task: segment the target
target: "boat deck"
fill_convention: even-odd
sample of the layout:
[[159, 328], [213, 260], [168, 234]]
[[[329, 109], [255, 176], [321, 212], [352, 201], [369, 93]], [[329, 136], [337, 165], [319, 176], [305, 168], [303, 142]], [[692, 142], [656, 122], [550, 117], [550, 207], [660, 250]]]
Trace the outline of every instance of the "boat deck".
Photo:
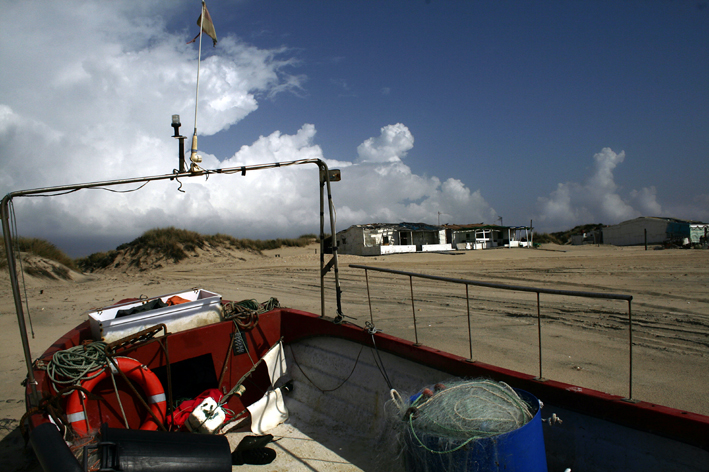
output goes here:
[[[377, 469], [368, 467], [363, 468], [350, 462], [341, 455], [345, 450], [347, 455], [354, 453], [362, 458], [367, 457], [368, 451], [361, 447], [356, 452], [357, 446], [347, 442], [346, 438], [340, 438], [332, 437], [334, 443], [340, 443], [339, 447], [329, 448], [324, 445], [292, 424], [282, 424], [268, 432], [274, 436], [273, 442], [266, 446], [276, 451], [276, 458], [270, 465], [252, 465], [233, 466], [232, 471], [258, 470], [300, 472], [326, 471], [343, 472], [351, 472]], [[243, 437], [253, 434], [249, 431], [226, 434], [233, 449], [237, 447]]]
[[[255, 466], [251, 470], [288, 471], [386, 471], [397, 472], [405, 470], [404, 454], [398, 429], [392, 419], [392, 404], [385, 375], [405, 399], [425, 386], [450, 379], [451, 374], [355, 343], [330, 337], [313, 337], [286, 345], [285, 352], [289, 373], [294, 383], [293, 391], [285, 398], [290, 420], [270, 432], [276, 440], [271, 446], [278, 454], [271, 467]], [[580, 412], [562, 408], [550, 402], [543, 411], [544, 418], [556, 413], [565, 421], [554, 426], [544, 425], [548, 470], [563, 470], [569, 467], [580, 470], [704, 470], [700, 464], [706, 465], [707, 451], [602, 420], [592, 418]], [[230, 433], [233, 449], [241, 439]], [[598, 449], [605, 451], [605, 455], [595, 454]], [[657, 454], [667, 448], [667, 454]]]
[[[390, 400], [389, 389], [375, 358], [375, 352], [370, 348], [340, 339], [317, 337], [286, 345], [285, 352], [289, 374], [293, 381], [293, 392], [283, 397], [290, 416], [287, 422], [267, 432], [274, 436], [274, 442], [268, 446], [276, 451], [278, 457], [268, 466], [252, 466], [252, 470], [297, 471], [404, 471], [404, 462], [396, 431], [392, 429], [388, 412]], [[411, 363], [386, 353], [379, 353], [391, 381], [404, 388], [401, 393], [411, 393], [446, 376], [440, 371]], [[227, 433], [233, 451], [243, 437], [255, 433], [239, 431]], [[250, 470], [242, 465], [232, 470]]]
[[[387, 387], [370, 348], [345, 341], [329, 338], [313, 338], [286, 346], [285, 351], [290, 376], [294, 384], [293, 392], [283, 397], [290, 416], [287, 422], [269, 431], [275, 438], [268, 446], [276, 451], [278, 457], [268, 466], [252, 466], [253, 470], [322, 471], [403, 471], [403, 458], [398, 457], [397, 439], [385, 413], [386, 405], [390, 400]], [[389, 373], [402, 384], [419, 386], [422, 378], [430, 377], [435, 371], [422, 366], [412, 369], [407, 365], [408, 375], [405, 383], [402, 374], [401, 360], [387, 354], [383, 354]], [[233, 451], [243, 437], [254, 433], [247, 431], [227, 434]], [[237, 470], [249, 470], [240, 465]]]

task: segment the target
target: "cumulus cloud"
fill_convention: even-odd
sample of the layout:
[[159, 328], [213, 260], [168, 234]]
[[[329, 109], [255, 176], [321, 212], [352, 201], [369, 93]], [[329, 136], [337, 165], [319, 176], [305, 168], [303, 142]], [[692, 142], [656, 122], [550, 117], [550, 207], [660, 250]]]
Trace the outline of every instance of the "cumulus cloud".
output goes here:
[[405, 157], [407, 152], [413, 147], [414, 141], [413, 135], [405, 125], [398, 123], [398, 124], [386, 126], [381, 129], [381, 136], [370, 138], [358, 146], [357, 151], [358, 155], [357, 162], [362, 163], [390, 162], [392, 163], [399, 162]]
[[[167, 19], [156, 14], [165, 9], [162, 1], [129, 2], [128, 6], [114, 2], [54, 2], [48, 1], [8, 3], [0, 20], [5, 39], [0, 45], [0, 60], [5, 64], [0, 80], [0, 191], [169, 173], [176, 167], [177, 141], [171, 138], [170, 115], [181, 114], [184, 135], [193, 129], [196, 46], [184, 44], [191, 34], [166, 30]], [[74, 255], [109, 249], [140, 235], [147, 229], [171, 225], [210, 234], [219, 231], [242, 237], [290, 237], [317, 231], [319, 221], [318, 172], [315, 166], [230, 176], [219, 175], [153, 183], [133, 193], [137, 185], [125, 185], [123, 195], [95, 189], [55, 198], [24, 198], [14, 201], [21, 235], [48, 237]], [[326, 161], [343, 171], [343, 182], [333, 183], [338, 213], [338, 229], [362, 222], [436, 221], [438, 211], [457, 222], [492, 220], [495, 213], [478, 191], [472, 191], [459, 180], [415, 175], [403, 161], [415, 140], [403, 123], [382, 127], [380, 135], [363, 140], [352, 162]], [[260, 100], [288, 90], [298, 94], [306, 78], [292, 73], [295, 63], [285, 49], [263, 50], [224, 34], [215, 49], [205, 48], [200, 77], [200, 109], [198, 126], [201, 136], [223, 132], [258, 108]], [[305, 124], [293, 134], [274, 131], [241, 148], [222, 163], [206, 149], [200, 151], [205, 169], [312, 158], [326, 159], [315, 141], [316, 125]]]
[[540, 197], [537, 201], [540, 213], [536, 220], [551, 231], [569, 228], [579, 224], [594, 223], [614, 224], [643, 215], [648, 216], [662, 216], [663, 209], [656, 199], [656, 189], [652, 187], [633, 190], [622, 196], [622, 189], [615, 183], [614, 171], [625, 159], [625, 152], [616, 153], [609, 148], [604, 148], [594, 156], [594, 164], [592, 172], [583, 184], [573, 182], [559, 183], [554, 191], [547, 197]]
[[[0, 46], [0, 57], [6, 66], [0, 80], [0, 103], [11, 113], [14, 124], [33, 122], [35, 131], [42, 125], [48, 133], [39, 133], [31, 146], [19, 148], [3, 163], [8, 176], [15, 176], [29, 165], [47, 161], [51, 153], [57, 165], [51, 174], [78, 180], [112, 178], [135, 175], [137, 168], [150, 173], [167, 169], [167, 157], [175, 154], [171, 142], [157, 137], [169, 132], [170, 114], [181, 114], [184, 129], [191, 130], [193, 126], [197, 50], [195, 45], [185, 45], [185, 34], [169, 33], [157, 12], [165, 9], [161, 2], [132, 2], [129, 8], [110, 2], [83, 2], [63, 3], [41, 1], [9, 4], [0, 22], [7, 37]], [[284, 55], [284, 50], [263, 50], [244, 44], [227, 35], [216, 50], [205, 50], [200, 75], [200, 110], [198, 127], [201, 135], [210, 135], [228, 128], [258, 108], [257, 96], [299, 87], [297, 76], [288, 75], [284, 70], [294, 62]], [[18, 179], [13, 186], [27, 183]]]
[[[0, 44], [0, 58], [5, 66], [0, 77], [0, 190], [4, 193], [18, 189], [169, 173], [176, 167], [177, 141], [171, 138], [170, 115], [181, 114], [184, 134], [193, 129], [197, 45], [186, 45], [187, 32], [167, 32], [164, 2], [148, 1], [136, 2], [17, 2], [7, 5], [0, 22], [6, 38]], [[55, 234], [66, 240], [89, 234], [119, 238], [133, 237], [149, 228], [164, 225], [213, 227], [221, 218], [217, 199], [202, 185], [184, 183], [188, 193], [176, 192], [177, 184], [152, 184], [141, 191], [119, 199], [105, 192], [86, 192], [59, 199], [17, 200], [19, 231], [34, 235]], [[217, 49], [204, 49], [200, 77], [200, 108], [198, 128], [201, 136], [222, 132], [257, 109], [259, 97], [271, 97], [280, 92], [299, 89], [302, 77], [288, 73], [295, 62], [284, 49], [259, 49], [225, 34]], [[218, 167], [219, 161], [204, 152], [205, 166]]]
[[344, 206], [337, 214], [348, 216], [347, 223], [417, 221], [435, 223], [439, 212], [444, 213], [450, 222], [465, 222], [493, 221], [495, 212], [484, 199], [479, 190], [472, 192], [461, 180], [450, 178], [442, 183], [438, 177], [415, 175], [404, 162], [407, 152], [413, 148], [414, 137], [405, 125], [399, 123], [382, 127], [379, 136], [366, 139], [357, 149], [358, 155], [352, 166], [343, 171], [343, 179], [350, 179], [355, 185], [343, 185], [341, 191]]

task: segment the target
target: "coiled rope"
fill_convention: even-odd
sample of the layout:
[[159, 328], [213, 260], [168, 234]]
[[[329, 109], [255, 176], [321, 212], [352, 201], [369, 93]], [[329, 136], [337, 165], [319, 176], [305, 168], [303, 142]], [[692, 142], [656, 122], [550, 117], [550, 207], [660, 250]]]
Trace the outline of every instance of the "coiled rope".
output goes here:
[[47, 373], [56, 390], [60, 390], [56, 386], [76, 385], [100, 375], [103, 369], [107, 365], [106, 352], [106, 342], [97, 341], [86, 345], [75, 346], [55, 353], [47, 366]]
[[254, 328], [258, 323], [258, 316], [279, 307], [279, 301], [273, 297], [268, 300], [260, 304], [255, 300], [251, 299], [237, 302], [229, 302], [224, 305], [224, 319], [227, 320], [233, 319], [238, 326], [244, 330], [249, 330]]

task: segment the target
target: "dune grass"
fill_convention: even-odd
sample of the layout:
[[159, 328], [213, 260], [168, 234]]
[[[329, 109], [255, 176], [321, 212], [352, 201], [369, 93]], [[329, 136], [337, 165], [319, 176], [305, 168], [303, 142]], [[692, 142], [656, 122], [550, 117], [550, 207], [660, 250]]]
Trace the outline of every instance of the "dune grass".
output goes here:
[[533, 236], [533, 242], [536, 244], [549, 244], [549, 243], [562, 245], [566, 243], [565, 239], [564, 241], [553, 233], [552, 234], [546, 233], [537, 233], [535, 232]]
[[534, 233], [533, 242], [542, 244], [547, 243], [552, 243], [561, 245], [570, 243], [572, 235], [585, 233], [602, 229], [604, 225], [600, 224], [591, 224], [579, 225], [569, 230], [565, 231], [550, 233]]
[[114, 265], [117, 258], [121, 252], [125, 252], [129, 257], [136, 257], [147, 252], [154, 254], [171, 261], [178, 262], [189, 257], [188, 253], [193, 252], [197, 249], [202, 249], [207, 245], [217, 248], [222, 247], [231, 249], [248, 250], [259, 253], [264, 250], [275, 249], [282, 247], [303, 247], [318, 239], [315, 235], [307, 234], [294, 239], [277, 239], [265, 240], [241, 239], [225, 234], [204, 235], [193, 231], [171, 227], [148, 230], [142, 235], [131, 242], [120, 245], [114, 250], [106, 252], [95, 253], [75, 261], [77, 265], [84, 271], [89, 272]]
[[[58, 248], [52, 243], [43, 239], [38, 238], [18, 237], [15, 242], [20, 251], [31, 254], [60, 263], [72, 270], [78, 270], [75, 261]], [[5, 251], [4, 242], [0, 240], [0, 267], [3, 268], [7, 267], [7, 260]]]

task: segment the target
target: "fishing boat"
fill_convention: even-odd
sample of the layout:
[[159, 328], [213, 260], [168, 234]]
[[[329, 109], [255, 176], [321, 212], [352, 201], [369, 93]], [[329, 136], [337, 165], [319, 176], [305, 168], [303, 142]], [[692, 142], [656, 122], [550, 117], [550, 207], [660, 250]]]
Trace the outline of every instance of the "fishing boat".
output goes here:
[[[19, 329], [27, 367], [25, 427], [36, 455], [44, 471], [202, 471], [257, 470], [269, 463], [268, 470], [379, 471], [486, 470], [549, 471], [709, 471], [709, 417], [633, 399], [631, 385], [627, 397], [602, 392], [474, 361], [466, 358], [381, 332], [373, 315], [363, 324], [343, 313], [337, 246], [325, 233], [336, 234], [331, 182], [341, 176], [319, 158], [209, 170], [194, 165], [169, 174], [10, 192], [1, 203], [3, 231]], [[211, 176], [222, 178], [260, 171], [265, 173], [292, 166], [315, 166], [320, 181], [320, 314], [280, 306], [276, 298], [256, 304], [225, 300], [207, 287], [126, 300], [89, 312], [87, 318], [35, 358], [30, 351], [10, 225], [12, 199], [35, 195], [56, 196], [70, 192], [163, 180]], [[630, 322], [632, 296], [503, 285], [392, 270], [353, 264], [352, 269], [395, 273], [472, 286], [556, 295], [615, 299], [627, 304]], [[71, 378], [58, 367], [79, 357], [81, 375]], [[519, 414], [523, 419], [501, 430], [491, 422]], [[476, 401], [489, 407], [483, 413], [473, 414]], [[334, 309], [326, 307], [326, 293], [334, 294]]]

